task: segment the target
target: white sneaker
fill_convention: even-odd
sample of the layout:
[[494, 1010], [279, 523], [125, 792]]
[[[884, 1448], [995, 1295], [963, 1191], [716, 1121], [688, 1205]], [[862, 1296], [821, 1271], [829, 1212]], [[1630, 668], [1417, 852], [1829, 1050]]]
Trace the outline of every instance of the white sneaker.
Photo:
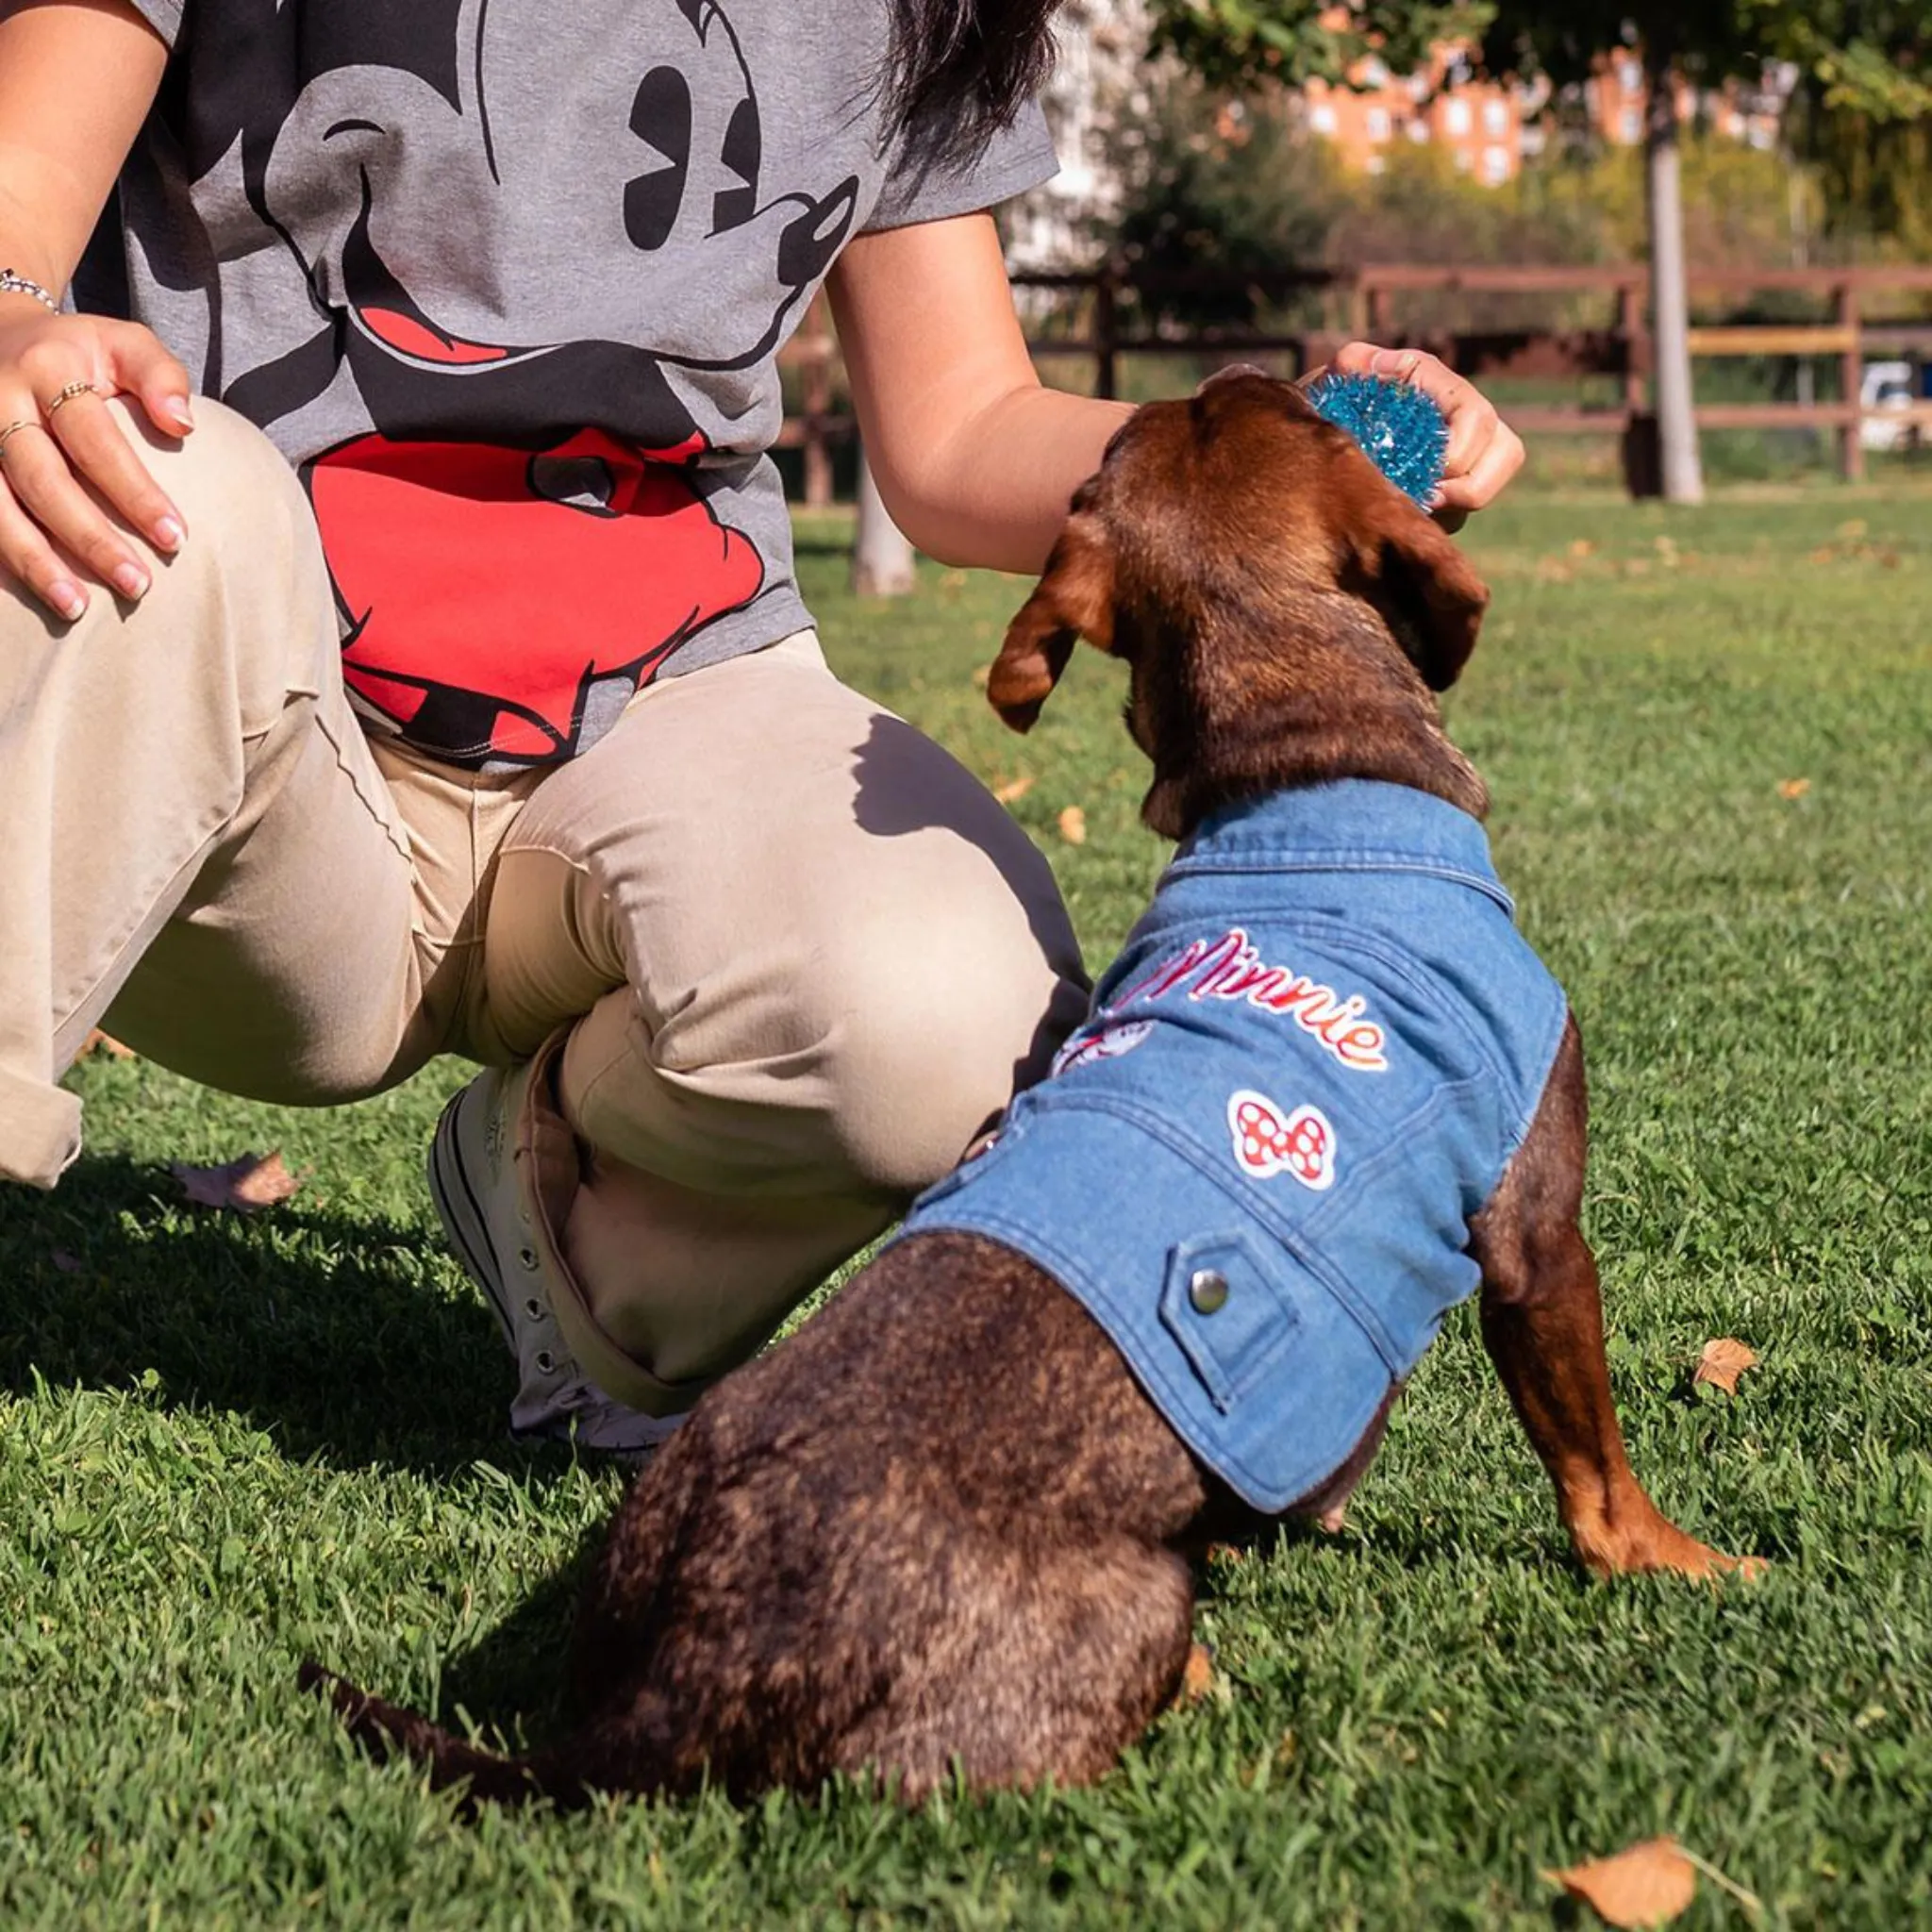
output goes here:
[[493, 1309], [517, 1364], [521, 1382], [509, 1414], [514, 1435], [571, 1441], [585, 1447], [638, 1457], [660, 1444], [683, 1420], [683, 1416], [654, 1417], [630, 1408], [598, 1391], [581, 1373], [559, 1331], [545, 1286], [527, 1185], [516, 1149], [516, 1126], [527, 1095], [532, 1065], [527, 1062], [511, 1069], [486, 1069], [449, 1100], [434, 1132], [427, 1163], [428, 1186], [450, 1245]]

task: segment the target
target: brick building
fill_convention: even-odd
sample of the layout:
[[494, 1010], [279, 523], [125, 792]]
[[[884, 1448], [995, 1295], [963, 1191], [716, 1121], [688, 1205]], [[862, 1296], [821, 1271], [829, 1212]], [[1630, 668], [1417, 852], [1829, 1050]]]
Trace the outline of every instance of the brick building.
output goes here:
[[1373, 174], [1384, 171], [1391, 154], [1406, 144], [1435, 147], [1449, 155], [1456, 168], [1489, 185], [1502, 185], [1519, 174], [1525, 154], [1536, 150], [1529, 135], [1543, 102], [1526, 91], [1475, 78], [1460, 50], [1445, 45], [1437, 50], [1427, 69], [1406, 76], [1392, 74], [1379, 58], [1371, 58], [1357, 71], [1353, 89], [1312, 83], [1305, 93], [1307, 125], [1316, 135], [1334, 143], [1348, 164]]

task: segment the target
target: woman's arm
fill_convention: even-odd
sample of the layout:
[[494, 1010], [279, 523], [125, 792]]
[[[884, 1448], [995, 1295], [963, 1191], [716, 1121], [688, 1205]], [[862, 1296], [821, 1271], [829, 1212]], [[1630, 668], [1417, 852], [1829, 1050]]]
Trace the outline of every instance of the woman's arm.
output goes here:
[[1105, 445], [1131, 410], [1129, 406], [1066, 394], [1041, 387], [1021, 333], [993, 222], [988, 215], [974, 215], [861, 236], [846, 246], [828, 286], [868, 459], [889, 511], [914, 544], [943, 562], [1037, 575], [1059, 533], [1074, 489], [1099, 467]]
[[[64, 291], [156, 93], [167, 55], [161, 41], [132, 7], [108, 0], [0, 0], [0, 268], [11, 268], [58, 294]], [[0, 297], [0, 314], [11, 318], [29, 296]]]
[[[1024, 342], [991, 217], [974, 215], [862, 236], [850, 243], [831, 275], [830, 293], [868, 457], [887, 507], [915, 545], [945, 562], [1034, 574], [1042, 568], [1078, 484], [1098, 468], [1106, 443], [1130, 410], [1127, 405], [1070, 395], [1041, 386]], [[1404, 374], [1442, 403], [1452, 432], [1441, 498], [1444, 515], [1455, 516], [1491, 501], [1521, 465], [1523, 448], [1480, 393], [1432, 358], [1403, 355]], [[1353, 343], [1337, 360], [1344, 368], [1379, 367], [1392, 353]]]
[[[187, 373], [148, 330], [128, 323], [51, 314], [32, 292], [0, 292], [0, 575], [26, 584], [49, 607], [72, 621], [88, 607], [82, 572], [133, 598], [145, 591], [150, 567], [102, 509], [84, 483], [160, 552], [173, 552], [184, 538], [181, 520], [96, 396], [130, 392], [165, 434], [184, 435], [190, 427]], [[63, 293], [159, 84], [167, 49], [134, 8], [116, 0], [0, 0], [0, 264], [58, 296]]]

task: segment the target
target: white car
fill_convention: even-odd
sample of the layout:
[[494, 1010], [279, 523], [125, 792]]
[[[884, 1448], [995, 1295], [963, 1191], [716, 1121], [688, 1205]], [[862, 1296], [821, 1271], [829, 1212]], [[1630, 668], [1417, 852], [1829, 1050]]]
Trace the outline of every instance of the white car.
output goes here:
[[1867, 412], [1860, 423], [1860, 441], [1867, 450], [1892, 452], [1907, 445], [1912, 427], [1910, 422], [1888, 418], [1885, 412], [1907, 410], [1915, 402], [1913, 365], [1904, 359], [1869, 362], [1865, 367], [1860, 392], [1861, 408]]

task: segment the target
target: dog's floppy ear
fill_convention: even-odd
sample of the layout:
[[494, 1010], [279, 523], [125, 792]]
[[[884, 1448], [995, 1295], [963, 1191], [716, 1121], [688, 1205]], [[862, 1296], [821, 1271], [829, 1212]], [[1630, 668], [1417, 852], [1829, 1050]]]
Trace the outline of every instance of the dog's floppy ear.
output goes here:
[[1455, 682], [1474, 648], [1491, 592], [1459, 546], [1428, 516], [1390, 490], [1373, 511], [1353, 526], [1352, 541], [1366, 581], [1363, 593], [1383, 612], [1407, 654], [1431, 689], [1443, 691]]
[[1068, 663], [1077, 638], [1083, 635], [1104, 651], [1111, 649], [1114, 571], [1111, 548], [1103, 525], [1084, 496], [1075, 498], [1074, 511], [1056, 544], [1040, 583], [1011, 623], [989, 675], [988, 697], [1007, 725], [1022, 733], [1030, 729]]

